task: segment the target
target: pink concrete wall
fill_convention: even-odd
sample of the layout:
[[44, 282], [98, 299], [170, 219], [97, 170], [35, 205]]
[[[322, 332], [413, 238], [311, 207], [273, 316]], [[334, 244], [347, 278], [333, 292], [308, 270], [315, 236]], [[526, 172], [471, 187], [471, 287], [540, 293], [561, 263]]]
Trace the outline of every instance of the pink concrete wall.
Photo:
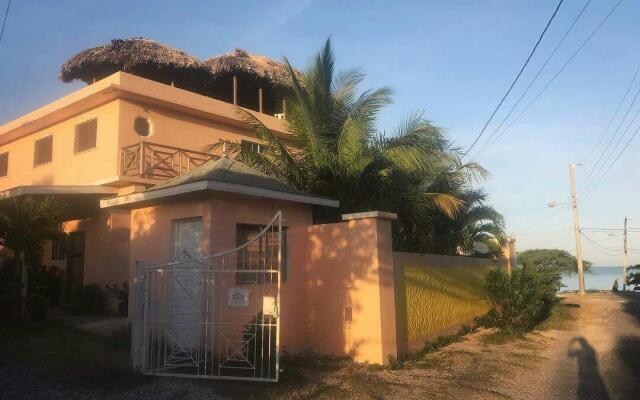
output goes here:
[[311, 206], [296, 203], [223, 193], [214, 193], [189, 200], [167, 201], [161, 204], [131, 210], [131, 230], [129, 268], [131, 282], [135, 273], [135, 261], [141, 261], [148, 265], [166, 262], [173, 259], [172, 225], [174, 220], [202, 216], [204, 231], [211, 234], [205, 235], [202, 253], [206, 255], [236, 248], [236, 224], [268, 224], [279, 209], [283, 211], [283, 226], [290, 229], [288, 236], [288, 258], [287, 281], [283, 283], [281, 291], [281, 342], [283, 350], [295, 352], [307, 349], [306, 326], [306, 293], [304, 289], [305, 275], [305, 253], [304, 236], [297, 233], [305, 230], [312, 222], [312, 213]]
[[[97, 283], [101, 286], [116, 284], [120, 286], [125, 282], [129, 282], [128, 276], [129, 254], [129, 231], [130, 219], [128, 210], [105, 210], [89, 218], [64, 222], [63, 228], [66, 233], [85, 231], [85, 255], [83, 284]], [[42, 262], [46, 265], [55, 265], [64, 269], [67, 261], [51, 261], [51, 246], [49, 242], [45, 247]]]
[[[76, 91], [30, 113], [0, 126], [0, 153], [9, 152], [8, 175], [0, 178], [0, 191], [20, 186], [45, 185], [108, 185], [121, 186], [129, 182], [136, 182], [141, 179], [119, 176], [120, 148], [144, 140], [199, 151], [202, 146], [217, 142], [221, 138], [230, 140], [255, 139], [237, 113], [237, 106], [157, 82], [122, 72], [116, 72], [110, 76]], [[93, 118], [97, 119], [96, 148], [74, 154], [75, 126]], [[34, 141], [49, 135], [53, 135], [52, 162], [33, 167]], [[261, 113], [251, 112], [274, 132], [284, 138], [288, 137], [285, 121]], [[154, 133], [146, 138], [136, 135], [133, 129], [133, 122], [136, 116], [151, 117]]]
[[393, 269], [393, 255], [391, 245], [391, 221], [383, 218], [365, 217], [342, 223], [311, 226], [308, 230], [307, 266], [308, 286], [309, 345], [313, 350], [323, 353], [352, 356], [355, 360], [382, 364], [388, 362], [388, 357], [397, 355]]
[[268, 224], [278, 209], [283, 211], [284, 226], [288, 228], [288, 261], [287, 278], [281, 285], [281, 349], [286, 352], [314, 351], [320, 353], [352, 356], [355, 360], [386, 364], [389, 356], [397, 356], [393, 267], [393, 255], [391, 245], [391, 221], [387, 218], [366, 216], [335, 224], [312, 225], [312, 210], [310, 206], [289, 202], [220, 193], [195, 198], [171, 201], [131, 210], [130, 272], [133, 279], [136, 260], [150, 264], [165, 262], [173, 259], [171, 226], [173, 220], [199, 216], [203, 218], [205, 232], [210, 232], [210, 236], [205, 239], [205, 253], [216, 253], [236, 247], [236, 224]]
[[[19, 186], [92, 185], [99, 181], [117, 176], [118, 154], [117, 145], [118, 117], [118, 107], [116, 102], [111, 102], [71, 117], [63, 121], [19, 139], [0, 146], [0, 153], [9, 152], [8, 172], [6, 176], [0, 178], [0, 191]], [[94, 118], [97, 120], [96, 147], [79, 153], [74, 153], [75, 126]], [[34, 167], [34, 141], [52, 135], [52, 162], [40, 165]]]

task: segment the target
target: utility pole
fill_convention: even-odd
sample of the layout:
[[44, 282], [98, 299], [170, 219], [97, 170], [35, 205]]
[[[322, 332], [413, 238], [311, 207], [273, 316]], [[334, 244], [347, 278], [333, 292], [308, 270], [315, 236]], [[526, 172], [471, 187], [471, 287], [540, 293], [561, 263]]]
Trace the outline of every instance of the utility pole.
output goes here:
[[574, 230], [576, 246], [576, 255], [578, 272], [579, 288], [579, 293], [581, 296], [585, 295], [585, 286], [583, 265], [580, 234], [579, 219], [578, 215], [576, 193], [574, 172], [575, 164], [571, 163], [569, 165], [569, 171], [571, 194], [571, 205], [573, 213]]
[[628, 248], [627, 229], [628, 221], [627, 217], [625, 217], [624, 224], [624, 236], [623, 243], [624, 241], [623, 263], [623, 280], [622, 284], [623, 292], [626, 291], [626, 278], [627, 276], [628, 258], [627, 259]]

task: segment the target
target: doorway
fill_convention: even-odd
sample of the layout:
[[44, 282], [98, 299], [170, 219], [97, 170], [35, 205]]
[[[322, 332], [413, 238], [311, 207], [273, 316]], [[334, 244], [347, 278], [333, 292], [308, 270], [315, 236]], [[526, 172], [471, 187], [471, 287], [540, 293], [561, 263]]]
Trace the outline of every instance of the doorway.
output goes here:
[[85, 252], [86, 236], [84, 231], [79, 231], [70, 233], [67, 257], [65, 277], [65, 296], [67, 301], [82, 287], [83, 283], [85, 256]]

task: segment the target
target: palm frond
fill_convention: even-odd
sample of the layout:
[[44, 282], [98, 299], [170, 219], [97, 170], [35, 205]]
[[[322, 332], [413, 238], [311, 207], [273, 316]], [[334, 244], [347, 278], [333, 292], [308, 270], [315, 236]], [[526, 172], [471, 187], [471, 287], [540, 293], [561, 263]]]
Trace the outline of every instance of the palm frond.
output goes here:
[[445, 193], [423, 193], [423, 195], [431, 200], [438, 209], [449, 217], [454, 218], [457, 214], [465, 205], [464, 201], [457, 197], [453, 195]]

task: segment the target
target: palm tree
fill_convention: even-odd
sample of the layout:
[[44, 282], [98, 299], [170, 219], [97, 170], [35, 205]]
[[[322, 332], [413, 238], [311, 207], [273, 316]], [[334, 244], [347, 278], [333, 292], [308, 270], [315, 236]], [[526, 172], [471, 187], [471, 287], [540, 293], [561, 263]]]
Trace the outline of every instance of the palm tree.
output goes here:
[[38, 265], [41, 260], [46, 240], [59, 238], [64, 235], [61, 229], [61, 223], [67, 212], [67, 204], [55, 197], [47, 197], [40, 199], [29, 197], [18, 199], [14, 198], [0, 200], [0, 240], [2, 244], [13, 252], [16, 280], [20, 282], [20, 290], [15, 296], [21, 300], [15, 303], [16, 308], [24, 301], [27, 295], [27, 288], [29, 269]]
[[[421, 114], [412, 115], [390, 136], [378, 132], [375, 125], [376, 119], [383, 107], [391, 103], [392, 89], [385, 87], [358, 92], [358, 88], [365, 76], [357, 69], [338, 73], [333, 70], [335, 62], [330, 40], [325, 45], [305, 72], [298, 74], [285, 59], [292, 86], [290, 92], [285, 95], [288, 130], [291, 134], [286, 140], [276, 135], [249, 112], [239, 109], [238, 112], [259, 139], [267, 143], [266, 150], [259, 153], [239, 143], [225, 141], [207, 146], [206, 152], [223, 148], [226, 156], [232, 157], [302, 191], [337, 199], [341, 204], [336, 214], [371, 210], [392, 211], [400, 216], [394, 227], [395, 248], [421, 250], [420, 241], [411, 238], [424, 238], [421, 231], [434, 212], [452, 218], [465, 207], [464, 200], [448, 191], [437, 189], [468, 184], [475, 176], [485, 176], [487, 172], [475, 163], [462, 164], [457, 150], [445, 137], [442, 130], [435, 126]], [[326, 221], [336, 217], [320, 214], [319, 220]]]
[[434, 247], [432, 251], [442, 254], [458, 255], [460, 254], [467, 255], [497, 257], [501, 255], [501, 250], [506, 238], [504, 231], [504, 217], [492, 207], [486, 203], [487, 195], [483, 190], [466, 189], [458, 196], [464, 201], [464, 205], [453, 218], [438, 218], [434, 226]]

